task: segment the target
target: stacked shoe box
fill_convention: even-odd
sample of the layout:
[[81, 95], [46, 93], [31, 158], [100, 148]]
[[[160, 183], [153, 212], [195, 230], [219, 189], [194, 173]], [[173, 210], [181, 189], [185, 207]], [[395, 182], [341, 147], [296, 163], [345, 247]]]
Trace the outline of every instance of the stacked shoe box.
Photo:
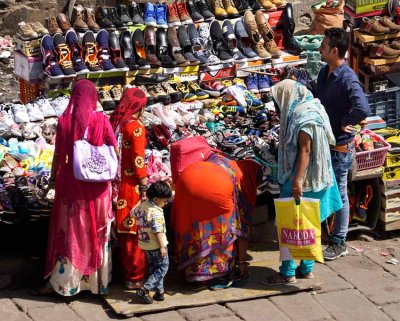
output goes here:
[[[381, 185], [382, 199], [380, 218], [383, 225], [385, 231], [400, 229], [400, 181], [399, 177], [393, 179], [384, 180]], [[393, 171], [389, 172], [385, 170], [384, 178], [388, 176], [389, 173], [393, 173]], [[400, 170], [398, 166], [395, 170]]]

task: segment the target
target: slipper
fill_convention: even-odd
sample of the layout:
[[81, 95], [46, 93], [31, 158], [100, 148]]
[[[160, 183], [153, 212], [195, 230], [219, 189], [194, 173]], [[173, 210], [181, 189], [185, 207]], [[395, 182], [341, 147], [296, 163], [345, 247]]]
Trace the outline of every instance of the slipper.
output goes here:
[[285, 276], [280, 273], [266, 279], [260, 281], [261, 284], [266, 285], [288, 285], [297, 283], [296, 277], [294, 276], [289, 277]]
[[300, 267], [297, 267], [295, 271], [296, 275], [296, 278], [303, 279], [313, 279], [315, 277], [313, 272], [311, 272], [304, 274], [300, 271]]

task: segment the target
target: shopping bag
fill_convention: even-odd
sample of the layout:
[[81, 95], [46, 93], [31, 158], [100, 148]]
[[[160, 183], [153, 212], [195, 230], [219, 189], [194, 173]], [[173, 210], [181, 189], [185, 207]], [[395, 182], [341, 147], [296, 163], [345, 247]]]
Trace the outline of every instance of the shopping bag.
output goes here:
[[274, 200], [276, 212], [276, 219], [278, 231], [281, 257], [281, 261], [294, 259], [307, 260], [314, 260], [320, 262], [324, 262], [322, 253], [321, 238], [320, 209], [320, 203], [318, 199], [302, 198], [297, 206], [295, 199], [291, 198], [282, 198]]

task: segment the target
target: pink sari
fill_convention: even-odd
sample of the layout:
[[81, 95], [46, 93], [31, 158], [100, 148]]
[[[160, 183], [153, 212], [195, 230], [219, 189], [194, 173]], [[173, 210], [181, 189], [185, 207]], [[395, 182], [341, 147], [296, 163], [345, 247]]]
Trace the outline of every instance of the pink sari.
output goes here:
[[89, 80], [78, 80], [73, 88], [69, 104], [66, 110], [60, 118], [58, 123], [55, 149], [59, 162], [56, 179], [56, 189], [55, 201], [50, 220], [46, 267], [45, 272], [46, 278], [51, 274], [55, 265], [62, 258], [68, 259], [73, 267], [78, 270], [80, 274], [87, 276], [97, 271], [103, 262], [102, 250], [109, 242], [109, 234], [105, 232], [107, 225], [114, 220], [111, 203], [110, 183], [90, 183], [79, 181], [74, 178], [72, 162], [73, 156], [73, 143], [82, 137], [88, 125], [88, 141], [95, 146], [104, 144], [116, 146], [117, 142], [109, 121], [102, 113], [96, 112], [97, 94], [95, 86]]

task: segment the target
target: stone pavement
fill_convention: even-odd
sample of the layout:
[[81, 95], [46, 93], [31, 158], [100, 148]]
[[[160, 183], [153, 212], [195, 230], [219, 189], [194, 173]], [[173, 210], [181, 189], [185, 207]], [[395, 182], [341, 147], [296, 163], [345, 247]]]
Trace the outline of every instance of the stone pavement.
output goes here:
[[181, 321], [240, 321], [282, 321], [287, 320], [306, 321], [329, 320], [352, 321], [387, 321], [391, 320], [400, 321], [400, 264], [394, 266], [385, 262], [392, 257], [400, 259], [400, 237], [389, 240], [368, 242], [354, 241], [348, 242], [350, 255], [333, 262], [329, 262], [325, 265], [317, 264], [315, 273], [319, 274], [324, 280], [324, 285], [321, 290], [314, 293], [300, 293], [288, 295], [281, 295], [268, 298], [228, 303], [224, 305], [215, 304], [206, 306], [181, 309], [159, 313], [134, 316], [126, 319], [113, 313], [100, 297], [89, 295], [81, 295], [77, 298], [68, 302], [61, 298], [56, 297], [46, 298], [36, 298], [29, 295], [27, 289], [0, 291], [0, 320], [9, 321], [98, 321], [113, 320], [146, 321], [162, 321], [166, 320]]

